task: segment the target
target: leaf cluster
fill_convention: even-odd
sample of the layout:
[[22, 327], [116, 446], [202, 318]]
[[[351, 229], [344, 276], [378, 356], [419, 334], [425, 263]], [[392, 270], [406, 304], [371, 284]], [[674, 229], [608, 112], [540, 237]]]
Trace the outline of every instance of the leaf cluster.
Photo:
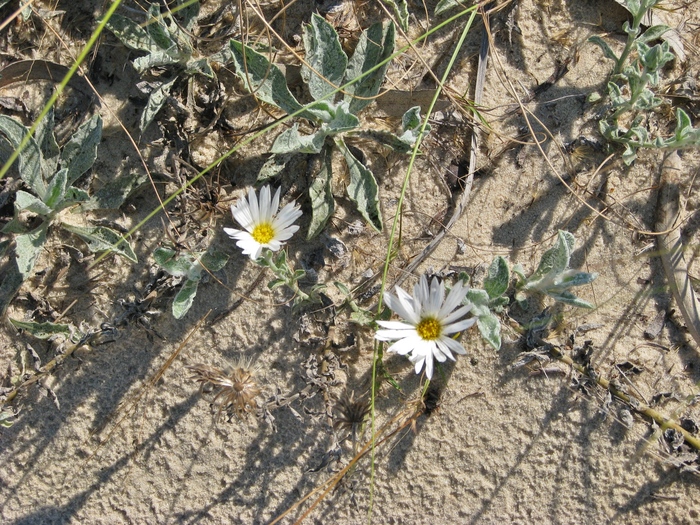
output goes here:
[[[143, 24], [139, 24], [125, 16], [114, 13], [107, 22], [106, 27], [128, 48], [146, 54], [133, 59], [133, 65], [136, 71], [141, 74], [154, 68], [169, 67], [174, 69], [175, 73], [170, 80], [157, 82], [150, 93], [147, 105], [141, 116], [139, 126], [141, 133], [148, 127], [167, 100], [175, 83], [181, 75], [189, 76], [200, 74], [213, 79], [215, 75], [210, 63], [215, 57], [203, 57], [197, 58], [190, 34], [199, 13], [199, 3], [195, 2], [178, 11], [183, 18], [184, 29], [169, 13], [161, 13], [159, 4], [151, 4], [148, 11], [148, 20]], [[179, 0], [177, 5], [183, 5], [185, 0]]]
[[321, 293], [326, 285], [320, 284], [313, 285], [309, 291], [303, 291], [299, 286], [299, 281], [306, 276], [306, 272], [302, 269], [293, 269], [288, 262], [286, 253], [283, 249], [275, 253], [268, 249], [264, 249], [261, 256], [256, 262], [259, 266], [270, 269], [276, 277], [268, 283], [268, 289], [274, 290], [282, 286], [287, 286], [294, 294], [294, 298], [292, 302], [292, 307], [297, 308], [304, 304], [322, 304], [322, 300]]
[[545, 252], [542, 256], [537, 268], [533, 274], [528, 277], [525, 276], [521, 265], [514, 266], [513, 271], [518, 279], [516, 286], [516, 300], [521, 303], [526, 303], [526, 292], [539, 292], [547, 295], [560, 302], [574, 306], [592, 309], [592, 304], [575, 296], [569, 289], [573, 287], [585, 285], [590, 283], [597, 278], [597, 274], [577, 271], [569, 268], [570, 259], [575, 243], [575, 238], [571, 233], [559, 230], [556, 245]]
[[[75, 182], [92, 167], [97, 155], [97, 148], [101, 138], [102, 118], [96, 114], [78, 128], [76, 132], [63, 147], [59, 148], [54, 135], [54, 118], [52, 110], [41, 123], [36, 132], [19, 155], [18, 162], [19, 175], [29, 191], [17, 190], [15, 202], [15, 218], [2, 228], [3, 233], [15, 233], [15, 251], [18, 269], [24, 281], [31, 275], [37, 259], [46, 241], [49, 227], [54, 224], [82, 238], [93, 253], [109, 249], [136, 263], [137, 258], [129, 244], [115, 230], [102, 226], [77, 226], [65, 221], [64, 210], [81, 205], [89, 209], [98, 209], [104, 204], [103, 197], [111, 195], [110, 191], [91, 197], [86, 190], [73, 186]], [[5, 138], [11, 147], [16, 149], [30, 130], [10, 117], [0, 115], [0, 136]], [[39, 217], [39, 226], [29, 226], [25, 218], [29, 215]], [[112, 204], [120, 205], [127, 194], [123, 193], [122, 198]]]
[[221, 271], [228, 261], [229, 257], [223, 253], [212, 251], [185, 253], [178, 254], [174, 249], [159, 247], [154, 252], [154, 259], [161, 268], [169, 274], [182, 279], [182, 284], [173, 301], [172, 308], [173, 316], [177, 319], [181, 319], [191, 307], [194, 301], [200, 281], [209, 272]]
[[272, 156], [261, 170], [259, 180], [265, 180], [279, 173], [293, 154], [307, 154], [315, 157], [317, 168], [310, 186], [312, 213], [309, 239], [319, 234], [334, 211], [331, 162], [333, 151], [339, 151], [347, 166], [350, 178], [346, 193], [365, 220], [379, 231], [383, 228], [375, 175], [361, 160], [362, 155], [346, 143], [346, 137], [369, 138], [401, 152], [408, 152], [418, 137], [421, 121], [418, 108], [411, 108], [404, 116], [400, 134], [371, 130], [361, 130], [357, 114], [377, 96], [395, 46], [395, 28], [392, 22], [385, 26], [378, 22], [362, 32], [354, 52], [350, 59], [344, 52], [335, 29], [323, 18], [314, 14], [310, 23], [304, 26], [303, 37], [306, 55], [301, 71], [301, 75], [314, 102], [303, 107], [290, 91], [282, 71], [262, 54], [250, 47], [234, 40], [230, 41], [228, 56], [245, 87], [260, 100], [306, 120], [313, 126], [312, 134], [301, 134], [298, 121], [275, 139], [271, 149]]
[[[556, 245], [544, 253], [535, 272], [527, 278], [520, 263], [513, 266], [512, 271], [517, 277], [515, 288], [515, 299], [521, 306], [526, 307], [527, 294], [544, 293], [556, 301], [578, 307], [593, 308], [591, 304], [575, 296], [568, 288], [591, 283], [598, 274], [581, 272], [568, 268], [571, 254], [575, 241], [574, 237], [570, 232], [559, 231]], [[471, 314], [477, 318], [477, 325], [483, 339], [498, 351], [501, 345], [501, 330], [500, 319], [496, 314], [501, 314], [510, 303], [510, 299], [507, 294], [510, 284], [510, 269], [506, 260], [498, 255], [489, 266], [483, 285], [483, 289], [470, 288], [462, 304], [471, 306]], [[459, 278], [468, 282], [468, 276], [463, 273]]]

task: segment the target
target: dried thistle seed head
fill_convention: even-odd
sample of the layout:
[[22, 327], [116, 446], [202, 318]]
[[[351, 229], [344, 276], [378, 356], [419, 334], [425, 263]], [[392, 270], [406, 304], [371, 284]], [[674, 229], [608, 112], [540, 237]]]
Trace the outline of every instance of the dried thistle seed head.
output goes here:
[[335, 407], [336, 413], [334, 420], [333, 426], [336, 431], [341, 429], [349, 431], [353, 442], [355, 442], [358, 430], [360, 430], [366, 418], [370, 411], [370, 403], [368, 399], [363, 399], [355, 400], [353, 391], [348, 397], [347, 392], [338, 402]]
[[200, 383], [200, 393], [207, 392], [213, 392], [214, 396], [211, 402], [212, 406], [218, 406], [217, 417], [225, 412], [229, 419], [234, 415], [239, 418], [257, 410], [258, 406], [255, 398], [262, 392], [255, 378], [255, 369], [252, 365], [252, 361], [242, 358], [231, 371], [227, 372], [219, 368], [207, 365], [199, 364], [187, 367], [195, 374], [191, 378]]

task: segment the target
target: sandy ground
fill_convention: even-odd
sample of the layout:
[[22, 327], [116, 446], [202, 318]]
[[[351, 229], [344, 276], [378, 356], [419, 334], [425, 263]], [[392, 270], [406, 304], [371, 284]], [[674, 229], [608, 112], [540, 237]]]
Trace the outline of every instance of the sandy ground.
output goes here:
[[[346, 391], [366, 393], [371, 381], [372, 330], [346, 323], [344, 313], [337, 314], [327, 396], [312, 387], [313, 396], [273, 410], [274, 426], [251, 417], [219, 423], [185, 366], [201, 363], [227, 368], [243, 357], [254, 358], [263, 399], [302, 391], [325, 343], [329, 311], [293, 313], [283, 292], [269, 293], [259, 271], [221, 231], [233, 223], [228, 213], [213, 216], [207, 239], [232, 257], [225, 269], [201, 287], [193, 308], [181, 322], [170, 316], [168, 295], [156, 298], [149, 324], [162, 339], [136, 322], [120, 327], [116, 342], [75, 352], [43, 384], [25, 390], [15, 404], [22, 409], [13, 427], [0, 430], [0, 515], [4, 523], [268, 523], [347, 465], [353, 455], [351, 441], [343, 441], [340, 459], [318, 469], [334, 442], [326, 416], [328, 401]], [[698, 405], [678, 401], [698, 394], [699, 354], [672, 301], [652, 238], [632, 231], [653, 229], [661, 153], [644, 151], [630, 169], [615, 159], [596, 172], [606, 153], [592, 149], [581, 156], [562, 153], [564, 146], [581, 136], [598, 142], [596, 110], [584, 101], [589, 92], [601, 88], [611, 66], [585, 38], [595, 33], [620, 43], [625, 11], [611, 0], [551, 1], [508, 5], [492, 18], [493, 41], [483, 103], [491, 129], [482, 133], [477, 174], [463, 218], [418, 271], [468, 271], [478, 286], [492, 257], [500, 254], [532, 271], [560, 228], [573, 232], [578, 240], [571, 266], [600, 275], [579, 294], [597, 306], [591, 311], [554, 306], [562, 321], [548, 340], [578, 347], [592, 340], [592, 363], [601, 375], [623, 381], [644, 399], [670, 392], [656, 408], [666, 414], [700, 420]], [[514, 365], [525, 346], [514, 326], [534, 314], [513, 308], [504, 319], [504, 345], [499, 353], [484, 343], [474, 329], [461, 338], [469, 353], [435, 375], [441, 394], [438, 408], [402, 429], [376, 449], [373, 471], [366, 456], [304, 521], [308, 523], [369, 523], [389, 523], [697, 523], [700, 519], [699, 474], [674, 468], [667, 444], [654, 438], [650, 423], [636, 416], [630, 429], [622, 422], [624, 405], [607, 402], [604, 389], [578, 387], [576, 374], [562, 365], [548, 364], [546, 374]], [[124, 312], [117, 300], [134, 300], [146, 288], [154, 249], [164, 242], [163, 225], [154, 219], [140, 231], [135, 242], [139, 265], [112, 257], [89, 272], [67, 246], [78, 241], [57, 234], [7, 314], [22, 320], [47, 310], [40, 297], [59, 313], [77, 300], [62, 320], [99, 326]], [[380, 271], [408, 159], [371, 145], [363, 148], [379, 180], [385, 225], [384, 233], [356, 232], [357, 215], [343, 197], [327, 234], [348, 246], [347, 258], [336, 259], [324, 246], [325, 237], [306, 243], [301, 235], [288, 244], [292, 261], [314, 261], [320, 281], [358, 285], [369, 273]], [[465, 162], [466, 120], [448, 111], [437, 116], [408, 189], [402, 246], [391, 268], [390, 283], [435, 234], [454, 196], [444, 172], [448, 161]], [[101, 182], [112, 174], [143, 168], [114, 117], [135, 132], [139, 110], [131, 101], [135, 72], [123, 63], [130, 55], [111, 38], [102, 43], [97, 89], [103, 94], [104, 137], [94, 172]], [[420, 382], [406, 358], [387, 356], [384, 363], [402, 390], [383, 384], [376, 403], [376, 429], [411, 409], [420, 393]], [[242, 196], [255, 179], [272, 137], [256, 142], [225, 163], [220, 173], [229, 198]], [[524, 107], [552, 134], [542, 146], [551, 166], [528, 136], [524, 145], [508, 141], [527, 129], [510, 90], [523, 98], [568, 59], [569, 72]], [[679, 9], [669, 14], [669, 24], [680, 27], [690, 61], [669, 71], [669, 78], [698, 75], [698, 5], [668, 2]], [[29, 342], [45, 363], [55, 355], [55, 347], [4, 327], [0, 333], [0, 367], [18, 374], [18, 359]], [[472, 94], [483, 24], [478, 22], [469, 37], [448, 83], [455, 94]], [[689, 197], [683, 235], [694, 261], [698, 225], [696, 187], [700, 154], [684, 152], [684, 190]], [[434, 87], [412, 54], [392, 65], [386, 87], [419, 90]], [[433, 36], [419, 52], [440, 75], [462, 26], [458, 22]], [[157, 178], [161, 197], [178, 188], [172, 165], [160, 145], [141, 148]], [[157, 206], [149, 185], [108, 218], [128, 228]], [[238, 140], [216, 129], [192, 145], [192, 156], [202, 165]], [[306, 179], [291, 170], [280, 179], [288, 199], [298, 198], [307, 212]], [[654, 341], [645, 340], [644, 332], [661, 311], [668, 314], [664, 328]], [[413, 31], [430, 25], [419, 5], [410, 1]], [[383, 115], [380, 103], [366, 124], [392, 128], [397, 121]], [[314, 2], [297, 2], [288, 14], [308, 20]], [[245, 108], [245, 99], [228, 87], [230, 115]], [[617, 366], [627, 361], [642, 371], [623, 377]], [[163, 128], [152, 126], [142, 144], [163, 137]], [[331, 287], [327, 294], [339, 305], [343, 297]], [[160, 380], [152, 378], [178, 352]], [[292, 524], [302, 513], [297, 509], [282, 521]], [[39, 58], [41, 49], [29, 49], [23, 57]], [[246, 124], [264, 117], [248, 111]], [[343, 180], [338, 179], [333, 190], [341, 197]], [[299, 33], [289, 22], [285, 38]], [[603, 219], [586, 206], [609, 212]], [[56, 278], [59, 262], [70, 269]]]

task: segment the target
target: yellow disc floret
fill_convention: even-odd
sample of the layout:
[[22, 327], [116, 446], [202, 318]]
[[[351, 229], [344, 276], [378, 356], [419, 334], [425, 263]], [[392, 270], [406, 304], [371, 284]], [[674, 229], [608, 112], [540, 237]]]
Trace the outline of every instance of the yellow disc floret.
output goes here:
[[274, 231], [271, 224], [267, 223], [262, 223], [255, 226], [251, 234], [254, 240], [260, 244], [267, 244], [273, 239], [274, 235]]
[[431, 318], [424, 318], [417, 324], [416, 330], [419, 336], [424, 340], [434, 340], [439, 338], [442, 332], [442, 327], [440, 323], [437, 319]]

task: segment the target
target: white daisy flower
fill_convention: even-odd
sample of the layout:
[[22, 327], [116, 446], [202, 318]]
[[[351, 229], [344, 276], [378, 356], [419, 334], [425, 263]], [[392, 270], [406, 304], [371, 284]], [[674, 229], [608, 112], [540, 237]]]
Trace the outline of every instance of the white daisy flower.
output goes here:
[[455, 360], [452, 353], [467, 354], [462, 345], [449, 336], [467, 329], [476, 322], [476, 318], [462, 319], [471, 309], [471, 304], [457, 308], [467, 294], [468, 288], [459, 281], [451, 290], [446, 300], [444, 283], [434, 277], [429, 287], [427, 278], [424, 274], [414, 288], [413, 298], [397, 285], [396, 296], [386, 292], [383, 297], [388, 307], [406, 321], [376, 321], [383, 328], [376, 332], [375, 338], [382, 341], [397, 341], [386, 350], [403, 355], [408, 354], [417, 374], [425, 367], [427, 377], [431, 380], [433, 373], [433, 359], [443, 362], [448, 358]]
[[225, 232], [233, 239], [237, 240], [236, 245], [242, 249], [245, 255], [249, 255], [252, 260], [257, 260], [261, 255], [263, 248], [267, 248], [273, 251], [278, 251], [287, 240], [298, 230], [299, 226], [292, 224], [303, 214], [294, 201], [288, 204], [278, 212], [280, 197], [280, 187], [272, 199], [269, 186], [263, 186], [260, 191], [259, 200], [252, 188], [249, 190], [247, 198], [239, 199], [237, 203], [231, 206], [233, 218], [245, 229], [224, 228]]

